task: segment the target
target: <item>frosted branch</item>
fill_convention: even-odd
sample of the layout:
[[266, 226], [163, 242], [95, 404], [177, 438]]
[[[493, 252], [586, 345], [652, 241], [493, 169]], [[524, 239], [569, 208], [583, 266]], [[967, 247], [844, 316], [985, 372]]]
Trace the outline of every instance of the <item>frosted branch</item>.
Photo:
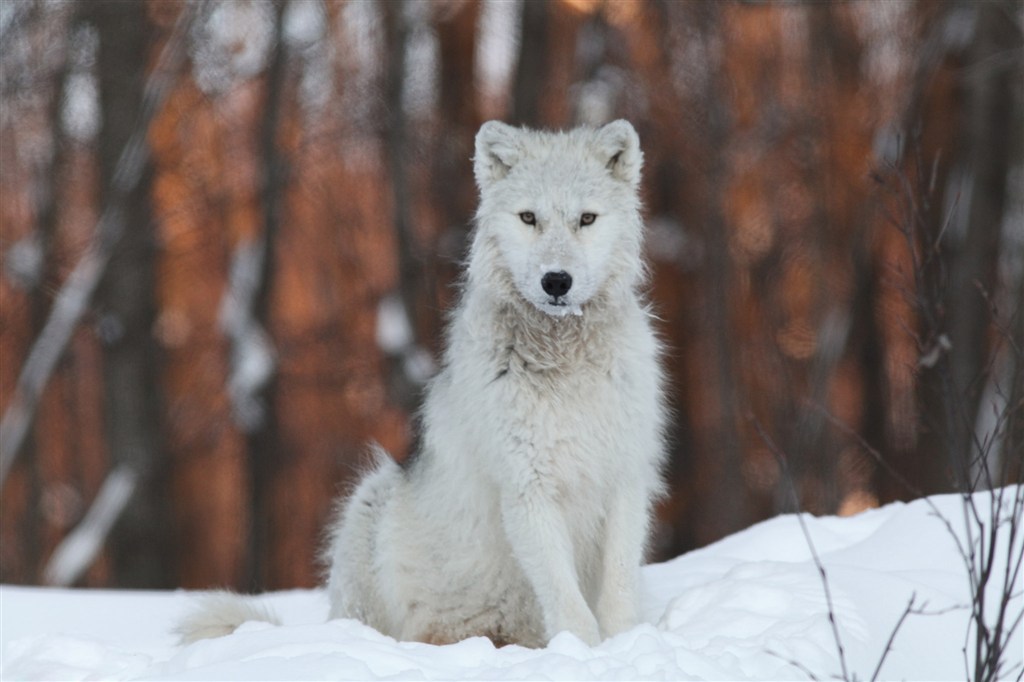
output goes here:
[[74, 584], [96, 559], [110, 532], [137, 488], [138, 474], [134, 469], [122, 464], [108, 475], [90, 508], [81, 522], [58, 546], [44, 569], [44, 583], [54, 586], [68, 586]]

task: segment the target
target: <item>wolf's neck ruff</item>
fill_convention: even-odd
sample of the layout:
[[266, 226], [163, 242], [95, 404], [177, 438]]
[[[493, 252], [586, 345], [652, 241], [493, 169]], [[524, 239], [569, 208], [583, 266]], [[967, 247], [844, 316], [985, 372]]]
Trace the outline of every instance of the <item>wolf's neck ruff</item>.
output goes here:
[[[469, 286], [464, 293], [464, 299], [452, 325], [464, 325], [469, 333], [492, 351], [496, 375], [503, 375], [512, 367], [535, 373], [558, 373], [596, 367], [607, 369], [612, 361], [618, 329], [623, 324], [630, 306], [635, 306], [635, 294], [603, 290], [584, 304], [577, 315], [554, 316], [544, 312], [520, 296], [508, 277], [490, 281], [488, 286]], [[456, 344], [449, 344], [449, 354], [465, 352]]]
[[538, 310], [530, 303], [520, 300], [515, 300], [495, 310], [495, 346], [508, 349], [510, 363], [518, 358], [527, 370], [536, 372], [569, 371], [595, 367], [607, 368], [611, 362], [614, 349], [610, 343], [616, 328], [622, 324], [623, 310], [621, 306], [613, 306], [606, 295], [599, 295], [585, 304], [579, 315], [554, 317]]

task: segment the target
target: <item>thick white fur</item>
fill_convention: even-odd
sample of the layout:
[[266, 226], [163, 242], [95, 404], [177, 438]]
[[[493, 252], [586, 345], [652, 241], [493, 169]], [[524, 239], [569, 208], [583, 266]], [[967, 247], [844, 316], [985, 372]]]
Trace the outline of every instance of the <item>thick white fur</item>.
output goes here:
[[225, 591], [207, 593], [196, 605], [194, 609], [183, 618], [176, 629], [182, 643], [187, 644], [203, 639], [224, 636], [232, 633], [242, 624], [249, 621], [261, 621], [278, 624], [276, 617], [265, 607], [256, 603], [250, 598], [244, 597]]
[[[482, 634], [500, 642], [542, 646], [557, 632], [568, 630], [591, 645], [638, 622], [638, 581], [652, 503], [661, 488], [663, 409], [658, 345], [638, 289], [642, 282], [642, 224], [637, 193], [643, 156], [632, 125], [618, 120], [599, 129], [554, 133], [529, 131], [494, 122], [484, 124], [476, 139], [475, 174], [481, 196], [463, 296], [451, 319], [442, 369], [429, 385], [422, 412], [422, 448], [403, 469], [385, 454], [341, 507], [328, 553], [331, 618], [354, 617], [396, 638], [440, 643]], [[567, 271], [574, 281], [563, 305], [554, 305], [540, 284], [543, 274]], [[591, 226], [579, 226], [584, 212], [598, 216]], [[532, 212], [537, 225], [527, 225], [518, 214]]]
[[[442, 369], [429, 385], [422, 414], [422, 448], [403, 468], [379, 451], [376, 464], [341, 505], [326, 555], [331, 618], [356, 618], [397, 639], [443, 643], [483, 634], [498, 642], [540, 647], [559, 631], [569, 631], [591, 645], [637, 624], [640, 569], [653, 501], [661, 490], [663, 410], [659, 349], [639, 290], [644, 274], [638, 189], [642, 159], [638, 138], [631, 124], [619, 120], [600, 128], [548, 134], [487, 122], [477, 134], [474, 171], [481, 196], [463, 294], [450, 322]], [[546, 294], [540, 281], [546, 272], [569, 272], [573, 287], [559, 300]], [[211, 613], [207, 619], [222, 630], [225, 618]], [[579, 225], [584, 212], [598, 216], [591, 225]], [[519, 214], [532, 212], [536, 225], [526, 224]]]

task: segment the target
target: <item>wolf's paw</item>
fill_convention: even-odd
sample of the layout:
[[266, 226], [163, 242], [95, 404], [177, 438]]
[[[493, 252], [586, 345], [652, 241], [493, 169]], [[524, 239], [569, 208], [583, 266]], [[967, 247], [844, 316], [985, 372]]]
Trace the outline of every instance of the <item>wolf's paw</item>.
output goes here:
[[612, 604], [607, 600], [601, 600], [597, 606], [596, 611], [601, 633], [606, 637], [610, 637], [631, 629], [639, 623], [636, 606], [632, 604], [623, 602]]
[[588, 644], [589, 646], [594, 647], [601, 643], [602, 639], [598, 626], [595, 621], [592, 627], [588, 627], [583, 633], [577, 633], [581, 640]]
[[566, 611], [553, 618], [549, 625], [548, 640], [558, 633], [564, 631], [568, 631], [590, 646], [597, 646], [601, 641], [600, 630], [596, 619], [590, 609], [583, 605], [582, 607]]
[[595, 647], [601, 643], [602, 639], [596, 620], [595, 622], [580, 625], [574, 628], [568, 628], [569, 631], [590, 647]]

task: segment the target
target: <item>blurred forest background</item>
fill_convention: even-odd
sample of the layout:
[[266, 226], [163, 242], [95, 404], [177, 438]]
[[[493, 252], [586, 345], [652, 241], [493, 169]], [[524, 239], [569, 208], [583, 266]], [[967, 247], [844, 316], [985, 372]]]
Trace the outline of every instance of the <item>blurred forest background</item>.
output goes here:
[[639, 129], [646, 156], [644, 190], [654, 302], [665, 341], [672, 409], [670, 496], [659, 508], [652, 559], [672, 557], [793, 507], [790, 480], [810, 512], [849, 514], [896, 499], [1020, 480], [1024, 449], [1024, 9], [1014, 0], [794, 2], [634, 0], [122, 1], [5, 0], [0, 6], [0, 354], [0, 581], [98, 586], [284, 588], [316, 584], [318, 545], [335, 496], [355, 480], [371, 439], [403, 458], [413, 439], [415, 406], [439, 352], [445, 309], [452, 303], [476, 200], [470, 164], [476, 128], [488, 118], [556, 129], [626, 117]]

